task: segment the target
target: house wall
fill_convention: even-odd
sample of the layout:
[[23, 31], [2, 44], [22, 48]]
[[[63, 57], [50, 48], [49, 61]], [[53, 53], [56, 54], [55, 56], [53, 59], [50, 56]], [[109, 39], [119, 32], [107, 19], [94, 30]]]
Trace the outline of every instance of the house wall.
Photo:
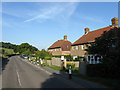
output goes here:
[[62, 55], [70, 55], [71, 53], [71, 51], [62, 51]]
[[[71, 48], [71, 56], [80, 56], [84, 57], [86, 55], [84, 54], [88, 52], [84, 50], [88, 48], [87, 46], [90, 46], [90, 44], [81, 44], [83, 45], [79, 45], [73, 46]], [[83, 47], [84, 47], [84, 48], [83, 49]]]
[[53, 55], [70, 55], [70, 52], [72, 51], [62, 51], [62, 49], [60, 48], [55, 48], [57, 49], [53, 49], [47, 50]]
[[61, 58], [52, 58], [52, 65], [56, 66], [60, 66], [61, 68]]
[[62, 53], [61, 48], [54, 48], [56, 49], [52, 49], [48, 50], [52, 55], [61, 55]]

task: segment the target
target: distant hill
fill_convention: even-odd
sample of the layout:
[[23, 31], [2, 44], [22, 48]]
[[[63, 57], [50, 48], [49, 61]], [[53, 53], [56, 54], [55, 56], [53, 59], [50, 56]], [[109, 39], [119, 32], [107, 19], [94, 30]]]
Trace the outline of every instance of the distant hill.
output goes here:
[[[7, 50], [7, 49], [12, 49], [11, 51], [10, 50], [8, 50], [9, 53], [11, 53], [12, 51], [13, 50], [14, 53], [26, 54], [27, 53], [27, 54], [34, 54], [35, 53], [35, 51], [40, 51], [37, 48], [27, 43], [23, 43], [19, 45], [11, 44], [12, 43], [0, 42], [0, 48], [5, 48]], [[7, 51], [6, 52], [7, 52]]]
[[13, 49], [1, 48], [0, 46], [0, 57], [5, 57], [3, 58], [7, 57], [7, 55], [15, 54], [14, 50]]

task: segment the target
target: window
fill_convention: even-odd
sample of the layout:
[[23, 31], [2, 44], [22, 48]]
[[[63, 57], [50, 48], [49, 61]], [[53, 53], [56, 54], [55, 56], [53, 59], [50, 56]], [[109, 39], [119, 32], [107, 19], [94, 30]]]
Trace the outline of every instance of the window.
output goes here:
[[87, 43], [86, 46], [87, 47], [89, 47]]
[[78, 46], [76, 46], [76, 50], [78, 50]]
[[61, 52], [61, 47], [60, 50]]
[[116, 47], [115, 44], [112, 44], [112, 48], [115, 48]]
[[74, 50], [74, 46], [72, 46], [72, 50]]
[[67, 48], [69, 47], [68, 45]]
[[84, 50], [84, 45], [81, 45], [82, 50]]

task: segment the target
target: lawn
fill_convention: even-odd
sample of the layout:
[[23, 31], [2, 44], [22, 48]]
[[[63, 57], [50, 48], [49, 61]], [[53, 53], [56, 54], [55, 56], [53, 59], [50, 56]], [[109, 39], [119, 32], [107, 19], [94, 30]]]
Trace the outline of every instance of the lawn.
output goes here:
[[55, 70], [61, 70], [61, 67], [57, 66], [51, 66], [45, 65], [48, 67]]

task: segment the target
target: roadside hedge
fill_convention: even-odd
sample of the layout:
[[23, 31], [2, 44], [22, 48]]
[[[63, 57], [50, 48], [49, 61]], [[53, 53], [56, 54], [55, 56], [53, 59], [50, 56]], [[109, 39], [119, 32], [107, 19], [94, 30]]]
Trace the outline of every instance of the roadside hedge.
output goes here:
[[64, 56], [64, 58], [73, 60], [73, 58], [69, 55], [52, 55], [52, 57], [61, 58], [61, 56]]
[[113, 66], [111, 67], [104, 64], [88, 64], [87, 67], [87, 75], [93, 77], [101, 77], [115, 79], [120, 79], [120, 75], [119, 77], [120, 73], [120, 68], [118, 68], [115, 66]]

